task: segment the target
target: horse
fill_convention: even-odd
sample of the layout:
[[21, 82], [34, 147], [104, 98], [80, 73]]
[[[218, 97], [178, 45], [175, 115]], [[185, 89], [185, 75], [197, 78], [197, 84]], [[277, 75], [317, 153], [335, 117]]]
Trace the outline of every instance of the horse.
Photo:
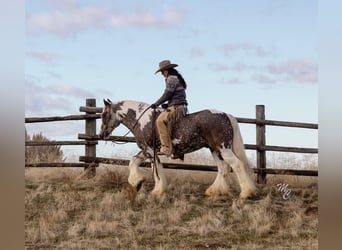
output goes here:
[[[236, 119], [231, 115], [221, 111], [207, 109], [201, 111], [188, 114], [183, 117], [173, 126], [171, 139], [173, 148], [174, 155], [179, 156], [198, 150], [205, 147], [210, 149], [211, 154], [217, 165], [218, 169], [216, 178], [212, 184], [206, 189], [205, 194], [211, 196], [227, 195], [230, 191], [226, 179], [229, 172], [230, 165], [237, 177], [240, 187], [240, 192], [239, 197], [242, 199], [251, 198], [256, 192], [256, 187], [252, 177], [252, 172], [249, 167], [239, 127]], [[129, 163], [129, 174], [128, 181], [130, 185], [138, 191], [145, 179], [139, 167], [141, 163], [148, 159], [153, 160], [153, 174], [155, 183], [154, 188], [151, 193], [155, 195], [159, 196], [166, 192], [167, 188], [167, 181], [163, 170], [163, 166], [159, 158], [156, 154], [155, 148], [160, 148], [160, 142], [158, 136], [152, 133], [156, 131], [155, 118], [163, 111], [160, 107], [154, 110], [146, 103], [126, 100], [113, 103], [112, 101], [103, 99], [104, 103], [104, 107], [101, 116], [102, 121], [101, 128], [99, 135], [100, 139], [108, 140], [112, 131], [121, 124], [127, 127], [134, 136], [136, 140], [137, 146], [141, 149], [137, 154], [133, 156]]]

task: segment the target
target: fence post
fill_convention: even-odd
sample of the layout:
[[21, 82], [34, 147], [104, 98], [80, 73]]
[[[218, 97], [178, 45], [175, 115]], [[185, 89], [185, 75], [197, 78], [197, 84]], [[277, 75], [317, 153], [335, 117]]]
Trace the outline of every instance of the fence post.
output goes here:
[[[85, 134], [88, 135], [92, 136], [96, 135], [96, 118], [85, 119]], [[89, 145], [85, 145], [85, 156], [88, 157], [96, 157], [96, 144], [92, 145], [88, 144]], [[88, 171], [88, 177], [94, 177], [96, 174], [96, 168], [95, 164], [90, 164], [83, 170]], [[96, 99], [86, 99], [86, 106], [89, 107], [96, 107]], [[86, 112], [86, 114], [94, 114], [94, 112]]]
[[[265, 106], [263, 105], [256, 105], [256, 121], [257, 119], [256, 126], [256, 136], [257, 156], [257, 170], [261, 170], [266, 168], [266, 152], [263, 148], [266, 144], [265, 128], [265, 124], [260, 122], [265, 120]], [[262, 184], [266, 184], [266, 173], [264, 172], [258, 172], [257, 175], [257, 183]]]

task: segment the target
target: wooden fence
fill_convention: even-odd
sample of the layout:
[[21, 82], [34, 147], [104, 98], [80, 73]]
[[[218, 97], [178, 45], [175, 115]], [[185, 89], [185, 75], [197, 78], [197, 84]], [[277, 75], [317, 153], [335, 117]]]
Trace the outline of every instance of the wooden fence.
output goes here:
[[[78, 141], [45, 141], [41, 142], [29, 141], [25, 141], [25, 146], [40, 146], [63, 145], [85, 145], [85, 156], [79, 156], [80, 163], [26, 163], [24, 167], [84, 167], [88, 172], [90, 176], [96, 175], [96, 168], [99, 163], [121, 165], [128, 165], [129, 160], [109, 158], [96, 157], [96, 146], [100, 137], [96, 133], [96, 119], [101, 118], [102, 107], [96, 107], [96, 99], [86, 99], [86, 105], [79, 108], [79, 112], [86, 112], [82, 115], [57, 116], [51, 117], [35, 117], [25, 118], [25, 123], [50, 122], [74, 120], [85, 120], [85, 133], [78, 134]], [[257, 183], [266, 183], [266, 174], [304, 175], [302, 176], [318, 176], [318, 170], [281, 169], [274, 169], [266, 168], [266, 151], [290, 152], [299, 153], [318, 154], [318, 148], [310, 148], [288, 147], [266, 145], [266, 126], [279, 126], [312, 129], [318, 129], [318, 124], [267, 120], [265, 118], [265, 109], [264, 105], [256, 105], [256, 119], [235, 117], [239, 123], [256, 124], [256, 144], [245, 144], [246, 150], [256, 150], [256, 168], [253, 169], [257, 176]], [[209, 166], [189, 164], [171, 163], [163, 163], [164, 168], [175, 169], [210, 171], [217, 171], [217, 166]], [[129, 137], [111, 136], [109, 140], [120, 142], [135, 142], [135, 137]], [[141, 167], [150, 167], [150, 162], [144, 162]]]

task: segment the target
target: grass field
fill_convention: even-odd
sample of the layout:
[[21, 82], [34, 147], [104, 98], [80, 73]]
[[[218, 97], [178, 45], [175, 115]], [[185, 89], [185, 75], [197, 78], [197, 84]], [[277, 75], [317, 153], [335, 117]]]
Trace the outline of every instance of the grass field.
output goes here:
[[[149, 194], [154, 185], [150, 169], [143, 169], [148, 180], [136, 195], [127, 185], [128, 167], [101, 166], [97, 171], [96, 177], [92, 179], [83, 179], [83, 170], [75, 169], [25, 169], [26, 188], [25, 193], [25, 249], [244, 249], [248, 250], [259, 249], [318, 249], [318, 177], [275, 176], [268, 175], [268, 185], [258, 186], [258, 194], [254, 199], [242, 201], [238, 199], [239, 190], [233, 172], [229, 179], [232, 193], [226, 196], [211, 198], [204, 196], [204, 191], [214, 180], [216, 173], [174, 170], [166, 170], [169, 184], [168, 193], [159, 200]], [[284, 189], [279, 190], [280, 183]]]

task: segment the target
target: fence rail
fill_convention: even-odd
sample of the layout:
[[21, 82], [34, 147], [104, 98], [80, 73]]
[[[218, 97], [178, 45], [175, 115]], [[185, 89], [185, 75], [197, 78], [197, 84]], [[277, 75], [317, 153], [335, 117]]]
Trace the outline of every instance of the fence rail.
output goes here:
[[96, 141], [26, 141], [25, 144], [25, 146], [47, 146], [64, 145], [95, 145], [99, 143]]
[[[79, 161], [84, 163], [26, 163], [24, 167], [83, 167], [87, 170], [90, 169], [90, 175], [95, 175], [96, 167], [101, 163], [120, 165], [128, 165], [129, 160], [108, 158], [96, 157], [96, 146], [100, 139], [96, 132], [96, 120], [101, 117], [102, 108], [96, 106], [96, 99], [86, 99], [86, 106], [81, 106], [78, 111], [86, 113], [82, 115], [75, 115], [44, 117], [33, 117], [25, 118], [25, 123], [34, 123], [79, 120], [85, 120], [85, 133], [78, 133], [78, 141], [46, 141], [42, 142], [26, 141], [24, 146], [43, 146], [66, 145], [85, 145], [85, 156], [80, 156]], [[257, 176], [257, 183], [266, 183], [267, 174], [299, 175], [308, 176], [318, 176], [318, 170], [281, 169], [271, 169], [266, 167], [266, 151], [288, 152], [312, 154], [318, 154], [318, 148], [309, 148], [281, 146], [266, 145], [266, 126], [278, 126], [309, 129], [318, 129], [318, 124], [283, 121], [265, 120], [265, 109], [264, 105], [256, 105], [256, 118], [247, 118], [235, 117], [239, 123], [256, 124], [256, 144], [245, 144], [246, 150], [256, 150], [256, 161], [257, 167], [253, 169]], [[169, 163], [163, 163], [165, 168], [174, 169], [196, 170], [207, 171], [217, 171], [217, 167], [191, 164]], [[136, 143], [135, 137], [110, 136], [109, 141], [126, 142]], [[141, 167], [150, 167], [150, 162], [144, 162]]]

